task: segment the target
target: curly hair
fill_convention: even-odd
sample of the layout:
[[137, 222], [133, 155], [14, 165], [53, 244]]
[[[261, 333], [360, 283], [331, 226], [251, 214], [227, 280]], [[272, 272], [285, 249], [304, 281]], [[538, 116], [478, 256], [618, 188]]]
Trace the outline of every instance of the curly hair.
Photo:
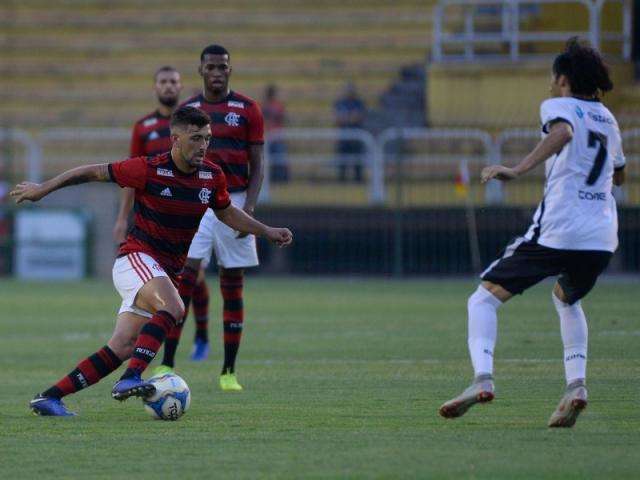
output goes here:
[[609, 69], [599, 52], [592, 47], [579, 41], [578, 37], [572, 37], [567, 42], [564, 51], [555, 58], [553, 65], [553, 72], [556, 79], [561, 75], [565, 75], [569, 82], [572, 94], [583, 96], [598, 96], [613, 89], [613, 83], [610, 77]]

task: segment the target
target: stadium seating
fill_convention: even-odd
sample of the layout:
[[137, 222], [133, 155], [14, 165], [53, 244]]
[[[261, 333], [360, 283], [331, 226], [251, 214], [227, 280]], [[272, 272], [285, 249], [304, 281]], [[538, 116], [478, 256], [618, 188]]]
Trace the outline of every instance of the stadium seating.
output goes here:
[[236, 72], [232, 87], [260, 99], [265, 86], [272, 82], [280, 86], [290, 114], [291, 123], [297, 126], [327, 126], [332, 124], [332, 103], [347, 80], [354, 79], [367, 101], [372, 105], [398, 74], [400, 66], [425, 60], [431, 37], [431, 8], [435, 1], [399, 0], [392, 3], [379, 0], [350, 1], [328, 0], [309, 2], [290, 0], [241, 0], [233, 2], [233, 8], [213, 8], [214, 3], [194, 0], [180, 2], [180, 11], [176, 14], [174, 2], [163, 0], [151, 3], [140, 0], [103, 2], [74, 0], [59, 2], [32, 1], [26, 2], [4, 2], [0, 10], [0, 24], [5, 34], [0, 63], [5, 66], [3, 84], [12, 94], [2, 106], [17, 124], [26, 128], [85, 125], [126, 127], [152, 107], [151, 76], [158, 65], [175, 64], [183, 73], [186, 96], [199, 89], [200, 80], [196, 73], [199, 52], [206, 43], [221, 43], [231, 51]]

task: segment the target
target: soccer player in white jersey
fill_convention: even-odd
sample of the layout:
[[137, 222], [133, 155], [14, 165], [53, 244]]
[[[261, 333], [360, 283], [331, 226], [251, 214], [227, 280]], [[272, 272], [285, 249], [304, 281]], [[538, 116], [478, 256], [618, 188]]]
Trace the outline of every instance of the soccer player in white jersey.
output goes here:
[[533, 217], [533, 223], [525, 235], [507, 246], [502, 256], [491, 264], [481, 275], [482, 282], [468, 300], [468, 346], [475, 375], [473, 383], [461, 394], [443, 404], [438, 412], [445, 418], [461, 417], [475, 403], [489, 402], [494, 399], [493, 354], [497, 333], [497, 310], [506, 301], [547, 277], [559, 276], [552, 293], [552, 300], [560, 319], [561, 336], [564, 347], [564, 363], [567, 386], [565, 393], [548, 423], [549, 427], [571, 427], [587, 404], [587, 392], [585, 384], [587, 356], [587, 323], [580, 301], [593, 287], [598, 277], [606, 267], [618, 244], [616, 204], [611, 191], [613, 186], [623, 184], [625, 162], [618, 125], [613, 115], [600, 101], [600, 95], [613, 89], [607, 67], [596, 50], [572, 38], [553, 64], [551, 88], [552, 97], [541, 104], [542, 141], [514, 168], [498, 165], [486, 167], [481, 174], [482, 183], [490, 180], [513, 181], [546, 160], [546, 180], [543, 198]]

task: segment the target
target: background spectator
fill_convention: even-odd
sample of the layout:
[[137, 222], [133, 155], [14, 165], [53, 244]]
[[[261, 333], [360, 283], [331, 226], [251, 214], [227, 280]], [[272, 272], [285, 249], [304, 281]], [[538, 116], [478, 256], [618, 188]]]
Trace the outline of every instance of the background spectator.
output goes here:
[[269, 139], [269, 161], [270, 179], [274, 182], [286, 182], [289, 178], [289, 171], [286, 158], [286, 143], [276, 135], [284, 126], [286, 119], [286, 110], [284, 104], [278, 97], [278, 90], [276, 86], [272, 84], [266, 87], [262, 108], [264, 120], [265, 131]]
[[[350, 82], [346, 84], [343, 96], [336, 100], [334, 106], [335, 120], [338, 128], [346, 130], [354, 129], [363, 127], [366, 114], [366, 106], [363, 100], [358, 95], [355, 85]], [[363, 180], [362, 173], [362, 167], [364, 146], [360, 140], [346, 139], [340, 139], [337, 144], [337, 151], [338, 157], [337, 161], [339, 178], [342, 182], [347, 180], [349, 170], [353, 169], [355, 182], [360, 182]]]

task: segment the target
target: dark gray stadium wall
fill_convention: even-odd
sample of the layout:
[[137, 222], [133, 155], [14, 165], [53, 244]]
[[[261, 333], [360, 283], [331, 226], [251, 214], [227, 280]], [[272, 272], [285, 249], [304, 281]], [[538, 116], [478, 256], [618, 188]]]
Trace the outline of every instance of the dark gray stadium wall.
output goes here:
[[640, 80], [640, 0], [634, 0], [633, 8], [632, 21], [633, 40], [632, 41], [632, 53], [633, 59], [635, 66], [635, 76], [636, 80]]

